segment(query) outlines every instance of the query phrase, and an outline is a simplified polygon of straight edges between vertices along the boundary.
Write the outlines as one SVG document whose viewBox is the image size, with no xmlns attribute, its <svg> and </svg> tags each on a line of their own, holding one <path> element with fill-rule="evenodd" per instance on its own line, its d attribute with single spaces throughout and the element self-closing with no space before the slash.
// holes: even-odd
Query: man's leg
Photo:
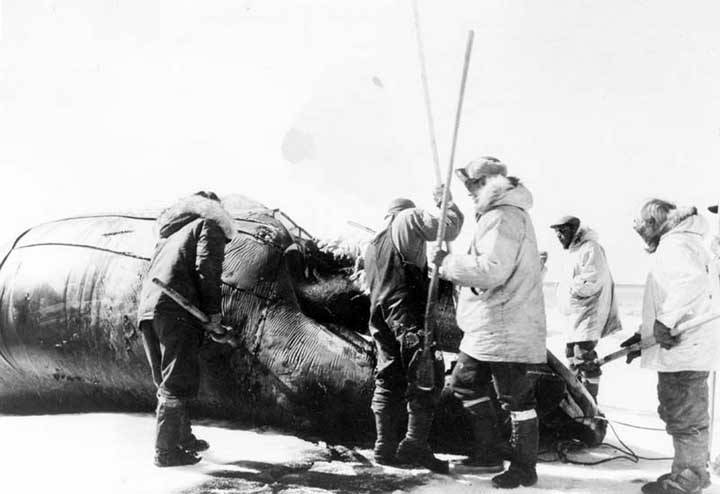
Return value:
<svg viewBox="0 0 720 494">
<path fill-rule="evenodd" d="M 649 494 L 672 494 L 699 493 L 705 487 L 710 486 L 710 478 L 708 470 L 709 452 L 709 428 L 707 372 L 682 371 L 684 372 L 658 372 L 658 393 L 659 403 L 658 412 L 661 418 L 666 424 L 666 431 L 672 436 L 675 454 L 670 474 L 663 475 L 656 481 L 643 485 L 643 492 Z"/>
<path fill-rule="evenodd" d="M 521 363 L 499 363 L 491 362 L 490 366 L 498 399 L 504 408 L 510 412 L 512 424 L 511 447 L 511 463 L 507 471 L 497 476 L 492 479 L 493 485 L 500 488 L 514 488 L 521 485 L 526 486 L 534 485 L 537 481 L 536 467 L 538 451 L 538 441 L 539 437 L 535 398 L 534 379 L 528 372 L 528 365 Z"/>
<path fill-rule="evenodd" d="M 474 437 L 473 455 L 463 463 L 467 465 L 476 467 L 486 473 L 501 472 L 504 468 L 501 441 L 494 404 L 490 396 L 491 374 L 489 365 L 460 352 L 451 377 L 450 385 L 455 397 L 461 400 L 464 408 L 468 414 Z"/>
<path fill-rule="evenodd" d="M 161 362 L 161 381 L 158 391 L 158 398 L 155 464 L 160 467 L 186 465 L 197 463 L 201 459 L 186 451 L 179 445 L 184 426 L 189 429 L 189 424 L 183 425 L 184 415 L 188 400 L 196 396 L 199 383 L 198 351 L 199 347 L 198 329 L 187 317 L 169 313 L 171 314 L 158 314 L 153 321 L 153 328 L 158 338 L 162 355 Z"/>
<path fill-rule="evenodd" d="M 405 375 L 400 358 L 400 346 L 389 330 L 380 330 L 371 326 L 371 332 L 375 342 L 377 361 L 375 376 L 375 387 L 372 399 L 371 406 L 375 419 L 376 431 L 376 440 L 374 450 L 374 460 L 381 464 L 397 464 L 395 454 L 399 441 L 399 424 L 405 400 L 404 396 L 407 385 Z"/>
<path fill-rule="evenodd" d="M 427 442 L 434 417 L 435 409 L 439 401 L 441 391 L 444 385 L 444 364 L 441 353 L 434 353 L 433 362 L 436 386 L 431 390 L 424 390 L 417 387 L 416 377 L 412 368 L 413 358 L 420 358 L 421 348 L 403 348 L 403 363 L 407 373 L 407 396 L 408 424 L 406 434 L 397 449 L 396 456 L 399 462 L 406 464 L 422 466 L 438 473 L 449 473 L 449 462 L 436 458 Z"/>
<path fill-rule="evenodd" d="M 601 369 L 598 362 L 598 357 L 595 348 L 598 342 L 596 341 L 569 342 L 566 347 L 566 356 L 568 359 L 570 369 L 584 386 L 596 401 L 599 390 L 599 384 L 601 373 Z"/>
</svg>

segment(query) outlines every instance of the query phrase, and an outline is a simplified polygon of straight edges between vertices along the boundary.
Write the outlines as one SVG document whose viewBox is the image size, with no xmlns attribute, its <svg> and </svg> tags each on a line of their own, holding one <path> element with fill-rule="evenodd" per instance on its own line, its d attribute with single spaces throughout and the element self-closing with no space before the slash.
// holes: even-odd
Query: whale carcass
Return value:
<svg viewBox="0 0 720 494">
<path fill-rule="evenodd" d="M 370 438 L 373 430 L 369 406 L 373 383 L 374 350 L 366 335 L 368 298 L 350 279 L 354 258 L 319 249 L 302 228 L 292 224 L 287 216 L 252 201 L 235 197 L 228 207 L 237 223 L 237 236 L 227 245 L 223 274 L 223 322 L 236 330 L 235 346 L 204 341 L 201 352 L 201 387 L 195 413 L 250 424 L 274 424 L 342 439 Z M 70 218 L 39 225 L 21 234 L 0 259 L 0 412 L 15 413 L 98 410 L 151 411 L 156 396 L 136 322 L 137 297 L 156 239 L 155 213 L 141 214 L 107 214 Z M 594 419 L 597 409 L 556 368 L 539 368 L 538 396 L 549 422 L 567 416 L 589 443 L 600 441 L 605 430 Z M 461 413 L 448 395 L 435 425 L 446 433 L 441 436 L 463 442 L 468 435 Z M 451 297 L 447 294 L 438 316 L 444 350 L 456 349 L 459 332 L 454 324 Z"/>
</svg>

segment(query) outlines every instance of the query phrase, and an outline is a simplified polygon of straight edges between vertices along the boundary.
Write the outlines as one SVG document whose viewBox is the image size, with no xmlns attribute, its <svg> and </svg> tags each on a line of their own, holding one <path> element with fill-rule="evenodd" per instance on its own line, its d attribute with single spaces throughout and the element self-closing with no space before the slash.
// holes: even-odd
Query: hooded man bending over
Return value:
<svg viewBox="0 0 720 494">
<path fill-rule="evenodd" d="M 217 196 L 211 192 L 200 192 L 180 201 L 162 213 L 158 220 L 159 236 L 148 272 L 145 276 L 140 297 L 138 317 L 144 344 L 154 381 L 158 388 L 157 422 L 155 448 L 155 465 L 161 467 L 194 464 L 201 460 L 194 453 L 207 449 L 209 445 L 192 434 L 187 407 L 188 401 L 196 397 L 199 386 L 199 349 L 203 336 L 203 329 L 218 337 L 226 332 L 221 325 L 221 277 L 226 245 L 235 235 L 234 221 L 222 206 Z M 155 277 L 178 292 L 210 317 L 211 322 L 204 326 L 151 282 Z"/>
<path fill-rule="evenodd" d="M 510 488 L 534 485 L 537 481 L 538 426 L 534 381 L 528 372 L 530 364 L 546 363 L 546 325 L 541 271 L 535 233 L 528 211 L 532 204 L 532 196 L 516 177 L 507 177 L 507 167 L 494 157 L 483 157 L 456 171 L 475 203 L 476 223 L 474 237 L 468 254 L 450 254 L 439 249 L 431 257 L 440 267 L 439 276 L 460 286 L 456 323 L 464 333 L 456 366 L 451 376 L 451 388 L 469 414 L 475 438 L 475 453 L 471 459 L 472 464 L 492 473 L 504 470 L 500 434 L 490 389 L 493 384 L 502 407 L 510 412 L 512 422 L 511 461 L 509 470 L 491 479 L 495 487 Z"/>
<path fill-rule="evenodd" d="M 413 367 L 414 359 L 418 359 L 423 347 L 424 314 L 429 286 L 426 243 L 436 239 L 440 222 L 437 216 L 419 208 L 409 199 L 400 198 L 390 202 L 386 217 L 386 224 L 368 245 L 364 258 L 366 278 L 370 291 L 370 329 L 377 351 L 377 361 L 372 409 L 375 416 L 377 436 L 374 451 L 375 461 L 382 464 L 405 464 L 422 466 L 440 473 L 448 473 L 448 463 L 435 457 L 428 444 L 428 438 L 441 388 L 437 386 L 430 392 L 417 387 Z M 445 239 L 450 241 L 457 237 L 462 227 L 463 216 L 456 204 L 449 204 Z M 407 401 L 408 421 L 405 437 L 399 444 L 398 423 L 402 415 L 404 402 Z M 444 365 L 442 359 L 435 360 L 436 383 L 444 380 Z M 434 191 L 434 200 L 438 206 L 442 198 L 442 186 Z"/>
</svg>

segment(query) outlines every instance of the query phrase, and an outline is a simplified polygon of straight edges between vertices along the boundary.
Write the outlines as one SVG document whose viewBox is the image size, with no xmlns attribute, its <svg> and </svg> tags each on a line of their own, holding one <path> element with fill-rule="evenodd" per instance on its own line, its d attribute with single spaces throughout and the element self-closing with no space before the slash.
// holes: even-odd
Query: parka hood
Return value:
<svg viewBox="0 0 720 494">
<path fill-rule="evenodd" d="M 580 247 L 582 244 L 588 241 L 598 241 L 599 237 L 597 233 L 592 229 L 590 227 L 586 226 L 581 223 L 569 247 L 569 250 L 573 251 Z"/>
<path fill-rule="evenodd" d="M 686 233 L 703 236 L 708 233 L 709 227 L 707 221 L 701 216 L 697 212 L 696 208 L 693 207 L 689 208 L 678 208 L 672 211 L 667 221 L 666 232 L 661 236 L 661 240 L 670 235 Z"/>
<path fill-rule="evenodd" d="M 486 185 L 480 191 L 475 200 L 475 210 L 477 214 L 482 214 L 496 207 L 506 205 L 514 206 L 524 210 L 530 209 L 533 204 L 533 197 L 529 190 L 515 177 L 507 177 L 500 175 L 496 175 L 487 179 Z"/>
<path fill-rule="evenodd" d="M 219 202 L 208 199 L 198 195 L 194 195 L 182 199 L 161 213 L 157 221 L 161 238 L 167 238 L 187 224 L 199 218 L 210 220 L 216 222 L 223 231 L 227 240 L 231 240 L 234 236 L 236 232 L 234 221 L 230 215 L 222 206 Z"/>
</svg>

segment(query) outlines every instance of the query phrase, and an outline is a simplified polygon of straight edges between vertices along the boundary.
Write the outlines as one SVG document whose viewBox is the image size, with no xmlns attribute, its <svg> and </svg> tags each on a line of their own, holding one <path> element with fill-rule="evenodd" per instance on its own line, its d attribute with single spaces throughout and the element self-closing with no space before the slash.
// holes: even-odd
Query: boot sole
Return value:
<svg viewBox="0 0 720 494">
<path fill-rule="evenodd" d="M 469 470 L 475 473 L 482 473 L 486 474 L 495 473 L 500 473 L 504 471 L 504 465 L 492 466 L 483 466 L 460 463 L 458 466 L 465 470 Z"/>
</svg>

